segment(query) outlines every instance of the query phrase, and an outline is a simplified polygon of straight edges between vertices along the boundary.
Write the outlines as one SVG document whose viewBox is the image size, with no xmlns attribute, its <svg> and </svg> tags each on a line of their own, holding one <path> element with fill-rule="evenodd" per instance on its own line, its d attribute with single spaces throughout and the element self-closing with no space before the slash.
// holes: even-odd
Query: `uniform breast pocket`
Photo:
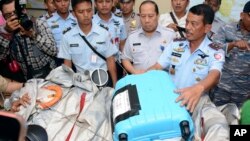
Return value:
<svg viewBox="0 0 250 141">
<path fill-rule="evenodd" d="M 194 70 L 192 70 L 194 74 L 194 78 L 195 80 L 194 81 L 198 82 L 204 79 L 208 74 L 209 70 L 208 66 L 197 65 L 192 69 Z"/>
<path fill-rule="evenodd" d="M 108 48 L 105 43 L 105 41 L 100 41 L 100 43 L 91 43 L 95 50 L 102 55 L 105 56 L 106 52 Z"/>
<path fill-rule="evenodd" d="M 70 50 L 70 54 L 82 54 L 84 52 L 82 48 L 78 47 L 71 47 Z"/>
<path fill-rule="evenodd" d="M 132 47 L 132 51 L 133 63 L 136 64 L 140 63 L 144 61 L 145 61 L 146 57 L 146 53 L 143 51 L 145 50 L 139 47 L 134 47 L 133 49 Z"/>
<path fill-rule="evenodd" d="M 176 63 L 178 62 L 171 62 L 170 66 L 167 68 L 166 68 L 169 72 L 171 75 L 175 75 L 177 72 L 182 71 L 181 64 L 181 62 Z"/>
</svg>

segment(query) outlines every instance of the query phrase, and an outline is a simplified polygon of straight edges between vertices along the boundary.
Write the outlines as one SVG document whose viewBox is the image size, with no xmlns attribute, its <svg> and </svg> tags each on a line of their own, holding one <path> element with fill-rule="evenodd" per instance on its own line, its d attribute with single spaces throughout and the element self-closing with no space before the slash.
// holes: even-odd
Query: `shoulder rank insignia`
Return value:
<svg viewBox="0 0 250 141">
<path fill-rule="evenodd" d="M 52 16 L 53 18 L 53 14 L 51 15 L 46 15 L 45 18 L 47 20 L 51 18 Z"/>
<path fill-rule="evenodd" d="M 71 24 L 73 27 L 77 25 L 77 23 L 71 23 Z"/>
<path fill-rule="evenodd" d="M 69 27 L 65 29 L 62 33 L 64 34 L 71 30 L 71 27 Z"/>
<path fill-rule="evenodd" d="M 215 50 L 218 50 L 222 48 L 222 44 L 218 43 L 212 43 L 208 45 L 209 47 Z"/>
<path fill-rule="evenodd" d="M 122 17 L 122 12 L 118 12 L 118 13 L 113 14 L 118 17 Z"/>
<path fill-rule="evenodd" d="M 120 22 L 115 20 L 114 21 L 114 25 L 119 26 L 120 24 Z"/>
<path fill-rule="evenodd" d="M 98 25 L 108 31 L 110 29 L 102 24 Z"/>
</svg>

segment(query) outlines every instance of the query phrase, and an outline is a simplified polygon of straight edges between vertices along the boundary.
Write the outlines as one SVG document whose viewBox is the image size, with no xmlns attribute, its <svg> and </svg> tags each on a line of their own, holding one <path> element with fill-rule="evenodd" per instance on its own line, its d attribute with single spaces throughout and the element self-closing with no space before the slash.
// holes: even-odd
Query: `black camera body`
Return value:
<svg viewBox="0 0 250 141">
<path fill-rule="evenodd" d="M 26 0 L 15 0 L 15 7 L 17 16 L 21 26 L 26 30 L 28 31 L 29 30 L 33 27 L 33 22 L 31 21 L 26 13 Z"/>
</svg>

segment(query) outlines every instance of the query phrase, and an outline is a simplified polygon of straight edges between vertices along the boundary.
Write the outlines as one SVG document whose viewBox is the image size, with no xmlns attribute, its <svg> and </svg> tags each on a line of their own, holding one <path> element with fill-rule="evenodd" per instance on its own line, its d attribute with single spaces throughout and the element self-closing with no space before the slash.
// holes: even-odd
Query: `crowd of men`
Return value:
<svg viewBox="0 0 250 141">
<path fill-rule="evenodd" d="M 3 0 L 0 9 L 6 22 L 0 29 L 0 49 L 1 73 L 7 80 L 0 76 L 0 90 L 9 92 L 20 88 L 28 79 L 37 78 L 45 78 L 51 70 L 63 64 L 73 69 L 77 72 L 92 71 L 97 68 L 101 68 L 108 71 L 110 78 L 109 86 L 114 87 L 117 81 L 127 72 L 131 74 L 141 74 L 153 69 L 162 69 L 167 71 L 171 76 L 177 88 L 176 93 L 180 94 L 176 101 L 181 101 L 181 106 L 186 106 L 189 111 L 193 113 L 194 120 L 196 113 L 202 111 L 204 107 L 204 103 L 210 106 L 211 110 L 207 111 L 206 115 L 211 115 L 205 117 L 207 121 L 216 118 L 218 122 L 211 125 L 206 132 L 206 136 L 208 140 L 215 136 L 219 139 L 224 140 L 228 140 L 228 135 L 223 133 L 228 133 L 228 128 L 226 118 L 216 107 L 230 103 L 234 103 L 239 109 L 250 94 L 250 0 L 245 4 L 237 22 L 227 23 L 217 17 L 215 13 L 219 10 L 221 4 L 221 0 L 205 0 L 204 3 L 192 7 L 188 10 L 190 0 L 171 0 L 172 11 L 160 15 L 157 3 L 156 1 L 146 0 L 141 3 L 139 9 L 139 13 L 136 13 L 134 8 L 135 0 L 121 0 L 116 4 L 116 0 L 93 0 L 70 0 L 44 0 L 47 9 L 47 13 L 38 18 L 32 19 L 33 27 L 29 29 L 24 28 L 20 23 L 15 8 L 15 0 Z M 119 67 L 116 62 L 120 62 L 123 67 Z M 72 11 L 68 10 L 71 1 Z M 13 72 L 13 66 L 17 68 Z M 14 65 L 9 65 L 9 63 L 14 63 Z M 13 80 L 17 82 L 8 82 Z M 114 5 L 120 6 L 115 8 Z"/>
</svg>

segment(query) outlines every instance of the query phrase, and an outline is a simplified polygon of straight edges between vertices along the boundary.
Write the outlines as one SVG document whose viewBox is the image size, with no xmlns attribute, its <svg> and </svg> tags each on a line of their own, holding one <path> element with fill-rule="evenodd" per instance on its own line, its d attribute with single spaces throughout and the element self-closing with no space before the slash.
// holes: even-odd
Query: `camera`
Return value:
<svg viewBox="0 0 250 141">
<path fill-rule="evenodd" d="M 17 16 L 21 26 L 26 30 L 28 31 L 29 30 L 33 27 L 33 22 L 31 21 L 26 13 L 26 7 L 27 1 L 25 0 L 15 0 L 15 7 Z"/>
</svg>

